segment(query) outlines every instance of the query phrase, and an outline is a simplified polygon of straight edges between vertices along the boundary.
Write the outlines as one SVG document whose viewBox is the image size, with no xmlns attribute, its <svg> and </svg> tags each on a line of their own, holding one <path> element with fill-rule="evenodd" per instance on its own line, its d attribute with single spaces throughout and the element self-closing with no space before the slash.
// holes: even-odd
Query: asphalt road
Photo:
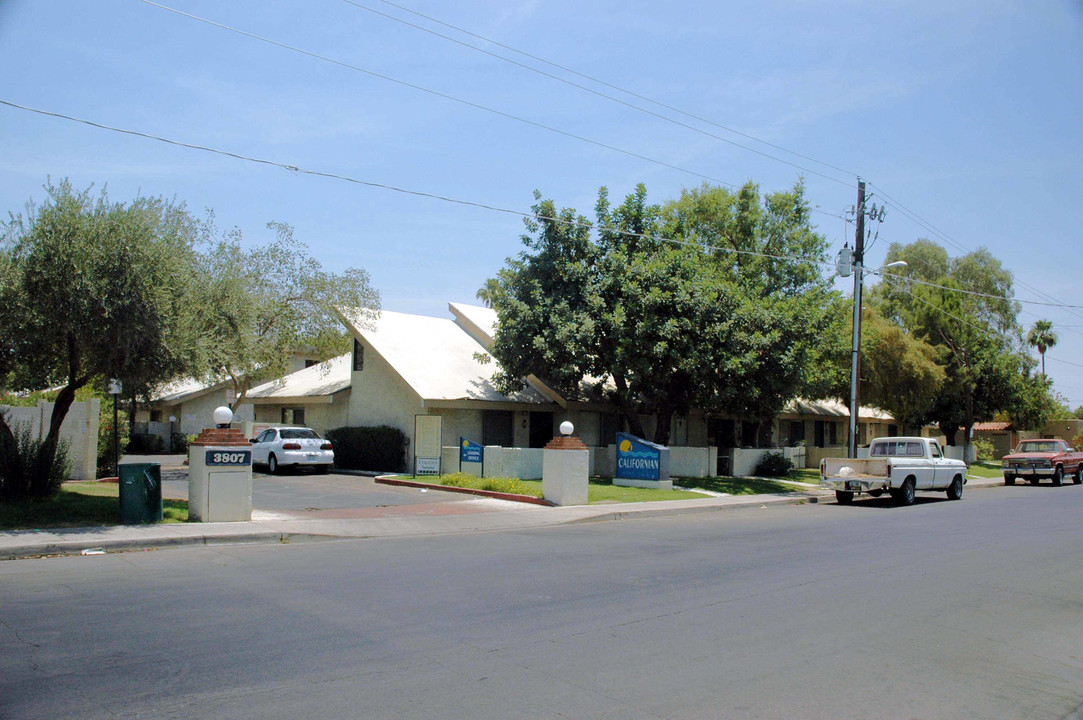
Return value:
<svg viewBox="0 0 1083 720">
<path fill-rule="evenodd" d="M 912 508 L 894 508 L 886 501 L 796 506 L 498 533 L 275 546 L 205 548 L 0 563 L 0 718 L 864 718 L 1083 718 L 1083 485 L 999 488 L 968 492 L 960 503 L 923 495 Z"/>
</svg>

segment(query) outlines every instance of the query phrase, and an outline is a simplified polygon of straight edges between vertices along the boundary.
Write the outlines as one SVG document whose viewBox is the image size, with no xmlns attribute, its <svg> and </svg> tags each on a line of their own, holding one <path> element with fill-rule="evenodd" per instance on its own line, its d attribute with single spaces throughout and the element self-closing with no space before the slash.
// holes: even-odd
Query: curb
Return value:
<svg viewBox="0 0 1083 720">
<path fill-rule="evenodd" d="M 96 550 L 113 553 L 200 545 L 204 546 L 287 543 L 303 540 L 337 539 L 332 536 L 324 536 L 305 533 L 299 534 L 266 531 L 231 535 L 213 536 L 204 535 L 163 537 L 157 538 L 104 540 L 93 542 L 65 541 L 12 547 L 0 550 L 0 561 L 50 557 L 65 557 L 96 553 L 83 552 Z"/>
<path fill-rule="evenodd" d="M 374 482 L 384 484 L 420 488 L 477 495 L 486 497 L 549 507 L 557 507 L 554 503 L 543 499 L 524 495 L 436 484 L 426 483 L 408 480 L 401 480 L 394 476 L 377 476 Z"/>
<path fill-rule="evenodd" d="M 691 505 L 682 507 L 638 509 L 633 507 L 612 510 L 591 517 L 566 521 L 562 524 L 575 524 L 636 519 L 730 511 L 761 508 L 771 506 L 814 504 L 822 504 L 827 501 L 834 502 L 834 498 L 821 495 L 794 494 L 781 496 L 750 496 L 758 499 L 714 505 Z"/>
</svg>

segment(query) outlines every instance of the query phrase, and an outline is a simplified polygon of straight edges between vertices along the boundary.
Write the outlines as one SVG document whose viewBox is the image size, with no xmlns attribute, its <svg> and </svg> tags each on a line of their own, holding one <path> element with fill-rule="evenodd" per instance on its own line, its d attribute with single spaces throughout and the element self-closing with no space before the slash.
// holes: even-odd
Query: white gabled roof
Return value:
<svg viewBox="0 0 1083 720">
<path fill-rule="evenodd" d="M 351 355 L 346 354 L 289 374 L 281 378 L 264 383 L 250 390 L 247 396 L 250 399 L 279 399 L 320 397 L 327 396 L 351 388 L 351 369 L 350 365 Z"/>
<path fill-rule="evenodd" d="M 798 398 L 787 403 L 780 414 L 791 414 L 809 416 L 832 417 L 843 417 L 850 418 L 849 405 L 843 403 L 836 399 L 812 400 Z M 859 411 L 859 417 L 866 420 L 894 420 L 893 416 L 886 412 L 877 408 L 860 406 Z"/>
<path fill-rule="evenodd" d="M 365 340 L 424 401 L 475 400 L 505 402 L 546 403 L 550 402 L 532 387 L 507 396 L 497 391 L 491 380 L 500 368 L 495 359 L 483 364 L 477 357 L 486 354 L 486 347 L 476 338 L 477 332 L 470 332 L 454 320 L 387 311 L 381 311 L 376 320 L 368 320 L 355 310 L 340 309 L 343 319 L 354 333 Z M 469 308 L 472 316 L 483 317 L 480 312 L 488 309 L 455 304 L 457 309 Z"/>
<path fill-rule="evenodd" d="M 210 383 L 192 378 L 182 378 L 161 386 L 151 400 L 151 402 L 172 405 L 180 403 L 216 389 L 226 384 L 228 379 Z"/>
</svg>

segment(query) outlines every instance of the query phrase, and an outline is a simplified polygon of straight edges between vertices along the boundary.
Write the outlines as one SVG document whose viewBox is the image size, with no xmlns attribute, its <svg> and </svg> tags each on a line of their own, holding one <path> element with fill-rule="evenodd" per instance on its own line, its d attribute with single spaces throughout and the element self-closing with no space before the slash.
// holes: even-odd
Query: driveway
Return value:
<svg viewBox="0 0 1083 720">
<path fill-rule="evenodd" d="M 312 518 L 345 518 L 395 515 L 446 514 L 478 511 L 473 507 L 483 500 L 473 496 L 377 484 L 373 478 L 336 473 L 318 475 L 306 470 L 280 475 L 269 475 L 260 467 L 253 471 L 253 513 Z M 158 463 L 161 467 L 163 498 L 188 499 L 188 467 L 184 465 L 185 455 L 138 456 L 130 455 L 123 458 L 123 463 L 136 462 Z"/>
</svg>

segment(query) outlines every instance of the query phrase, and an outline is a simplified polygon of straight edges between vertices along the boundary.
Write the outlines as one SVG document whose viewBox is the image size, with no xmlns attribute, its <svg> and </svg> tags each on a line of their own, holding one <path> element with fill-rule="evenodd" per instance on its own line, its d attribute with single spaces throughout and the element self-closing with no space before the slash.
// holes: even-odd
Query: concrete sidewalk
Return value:
<svg viewBox="0 0 1083 720">
<path fill-rule="evenodd" d="M 469 532 L 493 532 L 581 523 L 724 511 L 792 504 L 834 502 L 834 493 L 811 487 L 808 491 L 780 494 L 714 497 L 702 499 L 557 507 L 546 507 L 485 498 L 478 499 L 474 508 L 458 506 L 454 511 L 432 506 L 422 507 L 414 514 L 403 514 L 390 507 L 383 516 L 351 517 L 331 519 L 298 519 L 256 510 L 250 522 L 216 523 L 182 523 L 0 532 L 0 560 L 56 555 L 89 554 L 192 545 L 217 545 L 255 543 L 285 543 L 318 540 L 433 536 Z M 968 488 L 1002 485 L 1003 479 L 968 478 Z"/>
</svg>

